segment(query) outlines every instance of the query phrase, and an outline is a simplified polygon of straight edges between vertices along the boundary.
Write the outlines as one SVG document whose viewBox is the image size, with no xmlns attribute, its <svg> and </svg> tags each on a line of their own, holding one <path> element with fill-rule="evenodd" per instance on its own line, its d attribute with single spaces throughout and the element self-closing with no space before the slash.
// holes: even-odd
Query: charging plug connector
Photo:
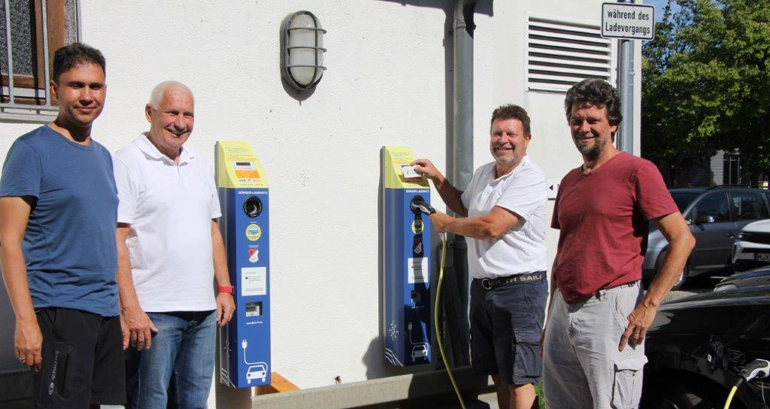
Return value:
<svg viewBox="0 0 770 409">
<path fill-rule="evenodd" d="M 410 203 L 410 208 L 412 212 L 416 214 L 423 213 L 430 216 L 437 211 L 429 204 L 425 201 L 423 197 L 418 195 L 414 197 Z"/>
<path fill-rule="evenodd" d="M 744 383 L 758 378 L 760 379 L 770 377 L 770 361 L 762 359 L 755 359 L 747 365 L 738 373 L 739 377 L 737 381 L 730 390 L 724 408 L 728 409 L 739 387 Z"/>
<path fill-rule="evenodd" d="M 747 381 L 751 381 L 753 379 L 761 379 L 766 378 L 770 376 L 770 361 L 762 359 L 755 359 L 743 368 L 738 374 Z"/>
</svg>

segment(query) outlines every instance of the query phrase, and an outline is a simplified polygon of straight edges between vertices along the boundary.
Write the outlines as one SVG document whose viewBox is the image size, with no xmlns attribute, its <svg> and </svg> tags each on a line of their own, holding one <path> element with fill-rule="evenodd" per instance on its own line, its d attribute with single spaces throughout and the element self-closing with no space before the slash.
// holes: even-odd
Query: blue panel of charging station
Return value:
<svg viewBox="0 0 770 409">
<path fill-rule="evenodd" d="M 269 194 L 263 171 L 254 157 L 244 154 L 242 143 L 217 142 L 217 177 L 219 197 L 223 215 L 220 221 L 220 226 L 225 242 L 231 283 L 234 287 L 235 313 L 229 324 L 219 330 L 220 382 L 231 387 L 242 388 L 271 384 L 270 297 Z"/>
<path fill-rule="evenodd" d="M 389 181 L 386 176 L 383 191 L 384 276 L 383 281 L 383 331 L 385 338 L 385 360 L 395 366 L 410 366 L 431 363 L 431 307 L 430 268 L 431 253 L 430 236 L 430 219 L 426 215 L 411 210 L 410 204 L 416 197 L 430 203 L 430 190 L 426 188 L 409 188 L 410 183 L 398 183 L 397 179 Z M 386 149 L 386 153 L 384 161 L 388 162 L 388 156 L 398 156 Z M 389 172 L 387 164 L 384 171 Z"/>
</svg>

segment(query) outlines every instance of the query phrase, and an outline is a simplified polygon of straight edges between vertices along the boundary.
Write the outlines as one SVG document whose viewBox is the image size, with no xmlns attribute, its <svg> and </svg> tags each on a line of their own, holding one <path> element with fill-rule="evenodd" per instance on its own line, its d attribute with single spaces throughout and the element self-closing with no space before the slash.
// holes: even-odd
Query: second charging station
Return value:
<svg viewBox="0 0 770 409">
<path fill-rule="evenodd" d="M 431 363 L 431 304 L 430 267 L 431 248 L 430 239 L 430 218 L 414 209 L 413 203 L 430 203 L 430 190 L 427 180 L 416 175 L 409 175 L 409 163 L 415 159 L 410 149 L 398 146 L 382 147 L 383 229 L 384 264 L 383 273 L 383 333 L 385 337 L 385 359 L 394 366 L 410 366 Z"/>
</svg>

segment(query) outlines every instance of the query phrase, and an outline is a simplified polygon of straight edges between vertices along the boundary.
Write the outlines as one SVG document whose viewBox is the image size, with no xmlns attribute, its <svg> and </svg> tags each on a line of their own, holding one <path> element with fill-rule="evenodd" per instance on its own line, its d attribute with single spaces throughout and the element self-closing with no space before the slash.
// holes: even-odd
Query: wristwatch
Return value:
<svg viewBox="0 0 770 409">
<path fill-rule="evenodd" d="M 234 287 L 230 286 L 226 286 L 220 285 L 218 287 L 218 292 L 221 293 L 226 293 L 233 294 L 234 290 Z"/>
</svg>

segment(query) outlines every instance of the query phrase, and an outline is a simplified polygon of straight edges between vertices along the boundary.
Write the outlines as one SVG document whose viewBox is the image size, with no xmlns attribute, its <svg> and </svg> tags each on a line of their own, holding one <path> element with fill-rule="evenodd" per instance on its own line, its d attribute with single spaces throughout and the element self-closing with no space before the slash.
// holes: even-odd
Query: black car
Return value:
<svg viewBox="0 0 770 409">
<path fill-rule="evenodd" d="M 770 360 L 770 285 L 758 285 L 741 288 L 704 293 L 665 303 L 660 308 L 655 320 L 648 333 L 646 344 L 646 353 L 649 361 L 645 368 L 641 408 L 723 408 L 730 389 L 738 380 L 738 372 L 746 365 L 757 358 Z M 770 401 L 770 378 L 744 383 L 737 391 L 730 408 L 767 408 Z"/>
<path fill-rule="evenodd" d="M 721 291 L 740 288 L 753 287 L 766 285 L 770 285 L 770 267 L 765 267 L 743 272 L 739 272 L 732 276 L 724 278 L 716 284 L 714 291 Z"/>
<path fill-rule="evenodd" d="M 770 218 L 770 194 L 769 190 L 729 186 L 716 186 L 709 188 L 687 188 L 670 190 L 673 198 L 689 226 L 692 233 L 696 240 L 696 244 L 674 288 L 679 288 L 689 278 L 723 274 L 728 275 L 733 273 L 731 256 L 733 243 L 737 235 L 746 224 L 759 220 Z M 668 243 L 659 230 L 651 223 L 643 269 L 644 282 L 649 283 L 660 267 L 667 251 Z"/>
</svg>

